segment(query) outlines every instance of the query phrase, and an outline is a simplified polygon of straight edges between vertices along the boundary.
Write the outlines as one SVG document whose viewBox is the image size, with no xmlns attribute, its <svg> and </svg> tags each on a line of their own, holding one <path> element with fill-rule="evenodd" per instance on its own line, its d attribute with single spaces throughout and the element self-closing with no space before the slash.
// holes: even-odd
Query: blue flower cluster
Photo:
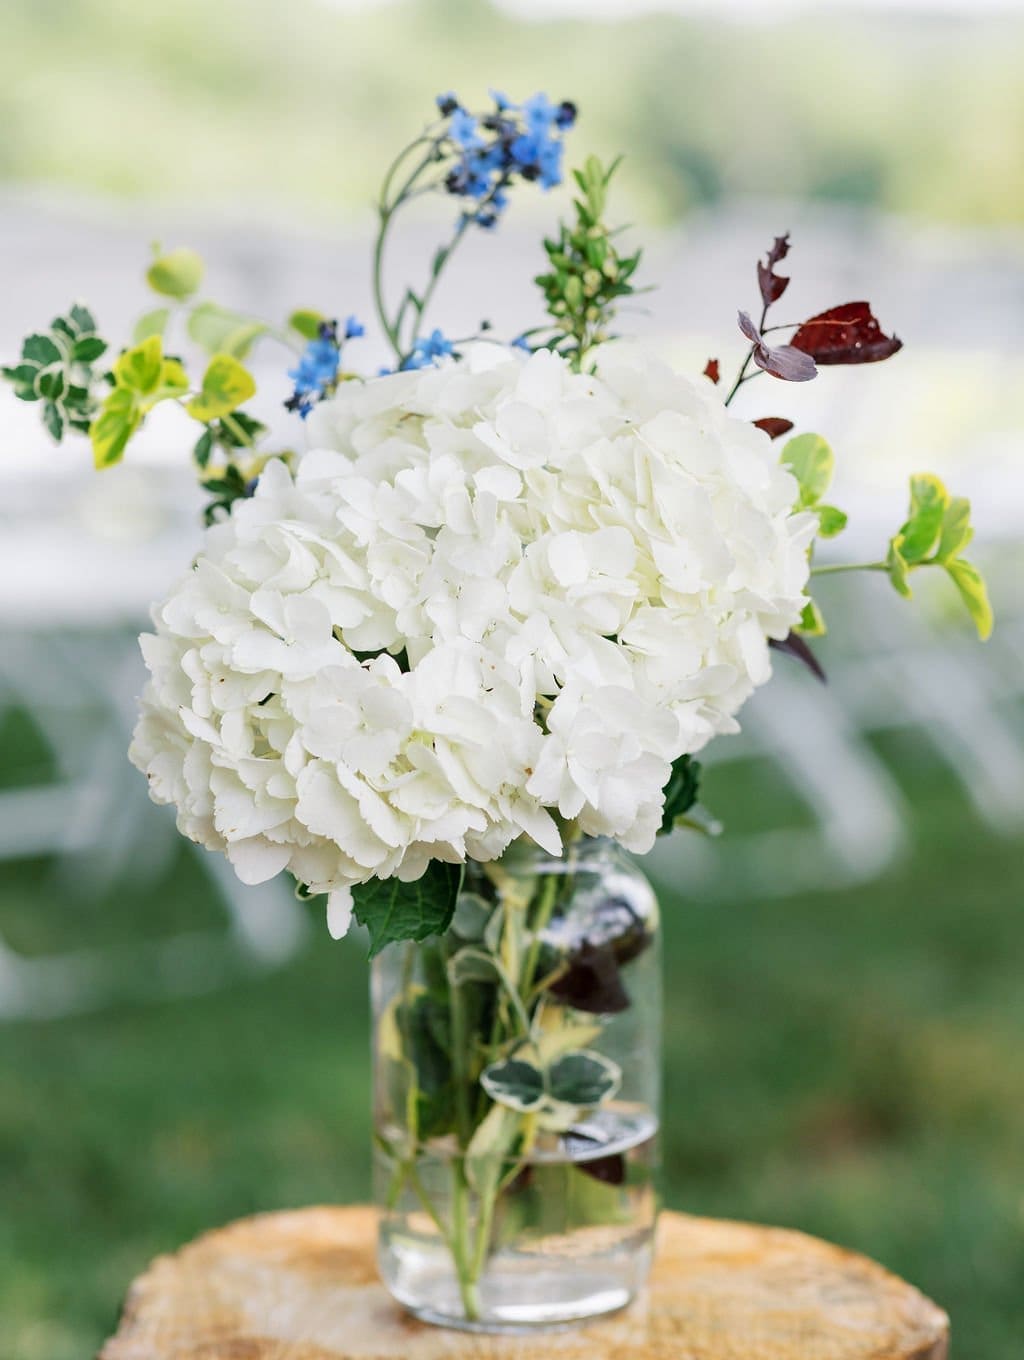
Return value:
<svg viewBox="0 0 1024 1360">
<path fill-rule="evenodd" d="M 500 92 L 492 92 L 495 111 L 479 117 L 466 110 L 451 92 L 436 97 L 441 115 L 449 119 L 447 134 L 457 157 L 444 183 L 451 194 L 475 200 L 480 205 L 463 216 L 486 229 L 495 226 L 508 200 L 504 190 L 516 176 L 548 189 L 562 182 L 563 134 L 575 125 L 577 108 L 570 100 L 553 105 L 545 93 L 537 93 L 517 106 Z"/>
<path fill-rule="evenodd" d="M 438 359 L 454 354 L 454 343 L 446 338 L 439 329 L 434 329 L 430 335 L 416 340 L 410 353 L 402 362 L 401 366 L 403 370 L 421 369 L 430 366 Z"/>
<path fill-rule="evenodd" d="M 344 341 L 361 336 L 365 333 L 364 327 L 353 315 L 346 320 L 343 334 L 339 337 L 337 321 L 321 323 L 317 337 L 308 343 L 295 368 L 288 371 L 288 375 L 294 382 L 294 393 L 285 403 L 286 409 L 297 412 L 304 420 L 318 401 L 334 389 L 337 383 L 341 354 L 341 346 Z"/>
</svg>

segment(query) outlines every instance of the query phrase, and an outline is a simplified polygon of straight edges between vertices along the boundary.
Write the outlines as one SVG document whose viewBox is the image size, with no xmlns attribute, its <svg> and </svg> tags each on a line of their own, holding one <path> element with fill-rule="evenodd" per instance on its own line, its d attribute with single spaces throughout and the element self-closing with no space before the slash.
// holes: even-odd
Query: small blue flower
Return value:
<svg viewBox="0 0 1024 1360">
<path fill-rule="evenodd" d="M 489 93 L 498 111 L 503 112 L 516 107 L 502 91 L 491 89 Z"/>
<path fill-rule="evenodd" d="M 539 163 L 540 170 L 539 181 L 543 188 L 548 189 L 556 186 L 562 182 L 562 160 L 564 148 L 561 140 L 549 140 L 542 145 L 540 150 Z"/>
<path fill-rule="evenodd" d="M 420 369 L 430 366 L 437 359 L 454 354 L 454 343 L 447 339 L 440 330 L 435 328 L 429 336 L 417 339 L 410 354 L 403 361 L 400 367 L 404 370 Z"/>
<path fill-rule="evenodd" d="M 510 347 L 516 349 L 526 352 L 528 354 L 532 354 L 533 350 L 526 335 L 519 335 L 510 342 Z"/>
<path fill-rule="evenodd" d="M 546 93 L 539 92 L 523 102 L 522 109 L 528 129 L 533 133 L 544 134 L 548 132 L 556 118 L 558 110 L 550 101 Z"/>
<path fill-rule="evenodd" d="M 337 385 L 342 343 L 339 339 L 337 321 L 320 323 L 318 338 L 309 341 L 295 368 L 287 372 L 294 383 L 293 395 L 285 402 L 286 409 L 297 412 L 304 420 L 318 401 Z M 354 315 L 346 319 L 343 336 L 344 341 L 364 334 L 364 328 Z"/>
<path fill-rule="evenodd" d="M 465 110 L 458 107 L 452 116 L 450 123 L 449 134 L 453 140 L 464 149 L 469 150 L 480 148 L 484 145 L 478 126 L 477 119 Z"/>
<path fill-rule="evenodd" d="M 447 117 L 459 108 L 459 103 L 457 98 L 453 92 L 450 91 L 436 95 L 435 102 L 441 115 Z"/>
</svg>

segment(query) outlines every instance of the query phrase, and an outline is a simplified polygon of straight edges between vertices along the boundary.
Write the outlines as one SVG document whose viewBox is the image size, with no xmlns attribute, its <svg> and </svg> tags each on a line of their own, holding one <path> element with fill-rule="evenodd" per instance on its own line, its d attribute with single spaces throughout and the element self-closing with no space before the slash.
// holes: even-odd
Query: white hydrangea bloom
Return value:
<svg viewBox="0 0 1024 1360">
<path fill-rule="evenodd" d="M 612 347 L 600 356 L 599 376 L 579 375 L 550 351 L 525 359 L 482 345 L 457 364 L 347 384 L 309 418 L 314 443 L 293 477 L 280 462 L 265 468 L 253 497 L 208 531 L 199 561 L 154 614 L 156 632 L 141 639 L 150 676 L 131 752 L 156 801 L 175 804 L 183 833 L 227 854 L 243 882 L 259 882 L 286 868 L 311 889 L 330 893 L 332 933 L 348 927 L 351 887 L 374 876 L 418 877 L 431 860 L 492 859 L 524 833 L 553 854 L 561 850 L 555 812 L 642 853 L 654 842 L 671 761 L 735 727 L 736 710 L 770 674 L 768 640 L 784 638 L 803 609 L 815 516 L 794 511 L 798 488 L 762 432 L 728 414 L 716 393 L 638 355 Z"/>
</svg>

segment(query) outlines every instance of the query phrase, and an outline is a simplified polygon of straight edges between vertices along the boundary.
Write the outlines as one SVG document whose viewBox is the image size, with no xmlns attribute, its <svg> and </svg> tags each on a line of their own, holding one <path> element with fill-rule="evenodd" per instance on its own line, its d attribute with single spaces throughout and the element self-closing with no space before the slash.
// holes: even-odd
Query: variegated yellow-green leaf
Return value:
<svg viewBox="0 0 1024 1360">
<path fill-rule="evenodd" d="M 156 292 L 179 300 L 187 298 L 196 292 L 202 280 L 204 267 L 201 257 L 193 250 L 182 247 L 156 257 L 147 272 L 147 281 Z"/>
<path fill-rule="evenodd" d="M 902 553 L 902 537 L 898 535 L 890 541 L 886 564 L 889 578 L 895 589 L 906 598 L 910 598 L 912 593 L 908 581 L 908 564 Z"/>
<path fill-rule="evenodd" d="M 814 600 L 809 600 L 803 609 L 797 631 L 804 636 L 822 636 L 826 634 L 827 628 L 822 612 Z"/>
<path fill-rule="evenodd" d="M 143 412 L 147 412 L 161 401 L 181 397 L 189 388 L 188 376 L 180 362 L 175 359 L 165 359 L 162 364 L 157 385 L 153 391 L 141 398 L 140 405 Z"/>
<path fill-rule="evenodd" d="M 946 569 L 956 586 L 974 622 L 980 639 L 985 641 L 990 637 L 994 623 L 994 615 L 983 576 L 977 567 L 961 558 L 957 558 L 947 564 Z"/>
<path fill-rule="evenodd" d="M 830 538 L 836 536 L 846 528 L 848 521 L 847 513 L 832 505 L 821 505 L 817 507 L 819 518 L 819 536 L 823 538 Z"/>
<path fill-rule="evenodd" d="M 936 560 L 946 565 L 957 557 L 970 543 L 973 537 L 973 529 L 970 523 L 970 501 L 963 497 L 953 497 L 946 508 L 944 516 L 939 544 L 936 554 Z"/>
<path fill-rule="evenodd" d="M 255 340 L 267 332 L 268 327 L 265 323 L 232 311 L 212 302 L 206 302 L 195 307 L 189 316 L 186 325 L 189 336 L 210 355 L 224 353 L 239 359 L 246 358 Z"/>
<path fill-rule="evenodd" d="M 781 462 L 789 468 L 799 483 L 801 492 L 800 505 L 805 508 L 817 505 L 831 484 L 835 463 L 834 454 L 829 444 L 822 436 L 812 433 L 806 433 L 789 440 L 782 450 Z"/>
<path fill-rule="evenodd" d="M 308 340 L 318 339 L 321 324 L 327 319 L 322 312 L 311 309 L 301 309 L 293 312 L 288 319 L 288 326 L 304 338 Z"/>
<path fill-rule="evenodd" d="M 90 435 L 96 469 L 101 469 L 111 466 L 122 459 L 126 445 L 137 429 L 142 419 L 136 394 L 129 387 L 117 386 L 109 393 L 99 414 L 90 427 Z"/>
<path fill-rule="evenodd" d="M 905 561 L 910 564 L 921 562 L 928 557 L 939 541 L 945 514 L 949 501 L 949 493 L 939 478 L 931 474 L 922 474 L 911 477 L 911 500 L 908 518 L 900 532 L 901 541 L 900 550 Z"/>
<path fill-rule="evenodd" d="M 193 417 L 205 423 L 229 414 L 255 394 L 256 384 L 248 370 L 233 356 L 226 354 L 217 354 L 211 361 L 204 375 L 200 393 L 188 403 L 186 408 Z"/>
<path fill-rule="evenodd" d="M 141 316 L 134 327 L 133 336 L 134 343 L 138 344 L 152 336 L 163 336 L 170 316 L 170 308 L 162 307 L 150 311 Z"/>
<path fill-rule="evenodd" d="M 117 386 L 128 389 L 139 395 L 146 395 L 155 391 L 159 384 L 164 361 L 161 336 L 153 334 L 136 346 L 123 352 L 114 363 L 113 369 Z"/>
</svg>

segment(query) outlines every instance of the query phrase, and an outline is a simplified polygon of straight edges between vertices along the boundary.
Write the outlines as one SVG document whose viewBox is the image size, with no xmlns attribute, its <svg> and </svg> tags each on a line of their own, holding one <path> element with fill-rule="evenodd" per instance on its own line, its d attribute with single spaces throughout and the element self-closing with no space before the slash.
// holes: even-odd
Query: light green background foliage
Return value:
<svg viewBox="0 0 1024 1360">
<path fill-rule="evenodd" d="M 5 0 L 0 58 L 0 180 L 71 185 L 126 195 L 181 196 L 269 210 L 362 214 L 377 185 L 380 167 L 443 88 L 482 100 L 489 84 L 521 96 L 537 88 L 578 99 L 584 113 L 573 154 L 628 148 L 623 184 L 647 218 L 673 218 L 692 206 L 737 194 L 764 193 L 848 201 L 961 222 L 1007 223 L 1024 217 L 1024 85 L 1019 74 L 1024 18 L 983 19 L 968 9 L 957 18 L 819 14 L 751 24 L 650 14 L 619 25 L 571 20 L 539 25 L 501 14 L 483 0 L 406 0 L 351 14 L 314 0 L 182 0 L 170 7 L 109 0 Z"/>
</svg>

